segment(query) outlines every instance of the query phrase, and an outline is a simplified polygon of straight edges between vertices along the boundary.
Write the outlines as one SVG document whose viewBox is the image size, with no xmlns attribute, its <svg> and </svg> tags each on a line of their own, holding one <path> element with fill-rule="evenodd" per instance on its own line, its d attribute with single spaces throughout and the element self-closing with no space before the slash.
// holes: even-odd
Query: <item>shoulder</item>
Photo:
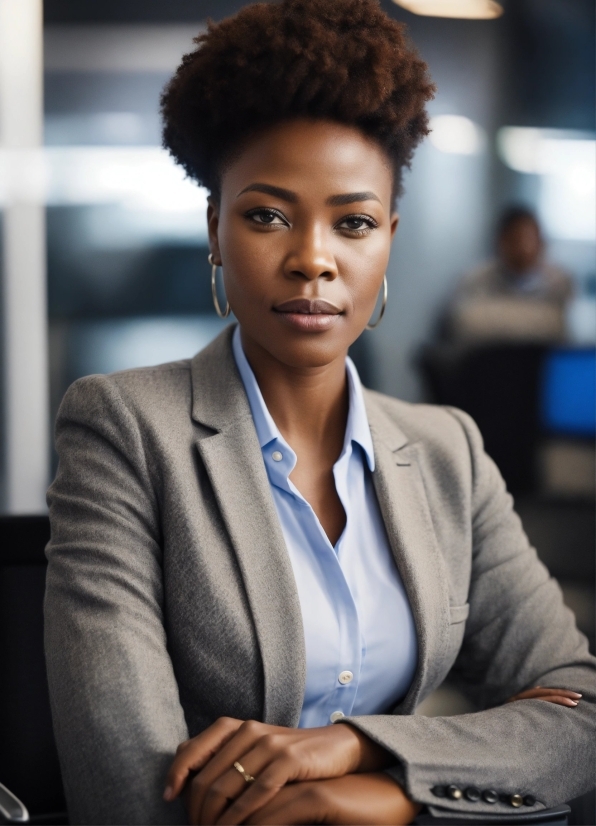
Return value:
<svg viewBox="0 0 596 826">
<path fill-rule="evenodd" d="M 413 404 L 366 390 L 366 401 L 373 441 L 380 440 L 396 455 L 413 457 L 424 476 L 428 488 L 437 493 L 448 488 L 452 497 L 458 491 L 466 500 L 482 484 L 491 463 L 484 449 L 483 440 L 476 424 L 468 414 L 458 408 L 428 404 Z M 490 484 L 501 485 L 496 476 Z"/>
<path fill-rule="evenodd" d="M 101 418 L 105 420 L 126 418 L 141 419 L 156 417 L 167 419 L 179 411 L 188 414 L 192 394 L 191 383 L 191 360 L 184 360 L 149 367 L 137 368 L 104 375 L 90 375 L 77 380 L 67 389 L 58 414 L 58 423 L 65 418 L 85 420 Z"/>
<path fill-rule="evenodd" d="M 364 390 L 367 409 L 372 416 L 375 427 L 388 433 L 392 430 L 402 434 L 409 443 L 423 443 L 429 445 L 459 447 L 469 445 L 470 441 L 477 442 L 480 438 L 479 431 L 472 418 L 463 411 L 452 407 L 421 403 L 412 403 L 370 390 Z"/>
</svg>

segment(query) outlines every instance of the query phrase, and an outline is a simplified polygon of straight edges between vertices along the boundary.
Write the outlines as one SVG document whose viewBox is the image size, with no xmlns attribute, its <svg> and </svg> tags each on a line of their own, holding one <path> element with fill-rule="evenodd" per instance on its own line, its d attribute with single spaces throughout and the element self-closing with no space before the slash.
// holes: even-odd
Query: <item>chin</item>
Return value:
<svg viewBox="0 0 596 826">
<path fill-rule="evenodd" d="M 345 358 L 350 343 L 342 336 L 328 336 L 324 334 L 315 334 L 298 338 L 278 335 L 264 346 L 267 351 L 279 361 L 293 368 L 302 369 L 313 369 L 325 367 L 340 358 Z"/>
</svg>

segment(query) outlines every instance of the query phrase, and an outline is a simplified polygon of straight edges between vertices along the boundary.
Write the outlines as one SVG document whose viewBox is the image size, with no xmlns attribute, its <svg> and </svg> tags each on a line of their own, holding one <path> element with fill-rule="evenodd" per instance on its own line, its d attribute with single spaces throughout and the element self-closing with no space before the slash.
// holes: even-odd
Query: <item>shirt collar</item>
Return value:
<svg viewBox="0 0 596 826">
<path fill-rule="evenodd" d="M 234 357 L 247 394 L 261 450 L 275 440 L 279 440 L 285 443 L 267 408 L 253 372 L 244 353 L 241 341 L 239 324 L 233 334 L 232 344 Z M 349 410 L 342 456 L 352 441 L 359 444 L 365 455 L 370 472 L 374 471 L 375 465 L 373 445 L 360 381 L 357 370 L 351 359 L 347 356 L 346 365 L 349 393 Z"/>
</svg>

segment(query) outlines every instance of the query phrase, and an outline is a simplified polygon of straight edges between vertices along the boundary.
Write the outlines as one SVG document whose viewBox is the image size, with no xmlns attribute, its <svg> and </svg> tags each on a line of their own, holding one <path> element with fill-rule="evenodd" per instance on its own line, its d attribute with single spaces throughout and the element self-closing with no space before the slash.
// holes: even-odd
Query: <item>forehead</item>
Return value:
<svg viewBox="0 0 596 826">
<path fill-rule="evenodd" d="M 242 150 L 226 168 L 222 176 L 222 199 L 234 198 L 241 190 L 255 181 L 276 185 L 296 192 L 300 199 L 314 198 L 325 200 L 328 196 L 347 192 L 374 191 L 384 205 L 390 206 L 393 180 L 393 172 L 390 159 L 381 147 L 355 127 L 322 120 L 297 119 L 272 126 L 258 133 Z"/>
</svg>

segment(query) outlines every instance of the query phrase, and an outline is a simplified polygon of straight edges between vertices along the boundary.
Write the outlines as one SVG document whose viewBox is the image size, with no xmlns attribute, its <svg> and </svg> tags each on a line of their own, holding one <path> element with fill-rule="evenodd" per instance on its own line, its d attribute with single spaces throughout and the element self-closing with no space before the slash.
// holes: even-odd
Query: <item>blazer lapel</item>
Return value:
<svg viewBox="0 0 596 826">
<path fill-rule="evenodd" d="M 433 685 L 433 679 L 441 664 L 441 651 L 445 649 L 449 630 L 449 599 L 446 567 L 438 546 L 418 461 L 416 444 L 407 444 L 407 438 L 379 407 L 372 395 L 366 393 L 365 397 L 375 454 L 375 471 L 373 476 L 378 499 L 392 550 L 409 599 L 417 631 L 419 649 L 417 670 L 412 684 L 406 696 L 396 709 L 398 713 L 412 714 L 426 685 Z"/>
<path fill-rule="evenodd" d="M 195 442 L 211 481 L 221 514 L 238 559 L 259 643 L 264 673 L 264 721 L 276 725 L 297 726 L 303 702 L 306 674 L 304 635 L 299 600 L 292 569 L 276 511 L 245 391 L 234 361 L 231 345 L 232 326 L 225 330 L 212 344 L 192 360 L 193 401 L 192 418 L 203 426 Z"/>
</svg>

